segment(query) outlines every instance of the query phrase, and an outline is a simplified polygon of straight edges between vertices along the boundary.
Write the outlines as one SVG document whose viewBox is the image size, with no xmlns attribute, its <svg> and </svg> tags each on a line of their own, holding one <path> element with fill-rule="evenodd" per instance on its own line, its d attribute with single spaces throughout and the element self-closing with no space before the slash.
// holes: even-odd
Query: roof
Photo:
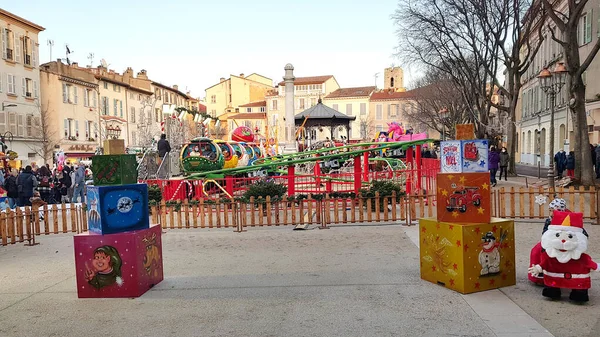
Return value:
<svg viewBox="0 0 600 337">
<path fill-rule="evenodd" d="M 0 8 L 0 14 L 4 15 L 24 24 L 29 26 L 39 31 L 43 31 L 46 29 L 45 28 L 25 19 L 14 14 L 4 10 Z"/>
<path fill-rule="evenodd" d="M 248 104 L 241 105 L 238 107 L 266 107 L 266 101 L 255 101 L 257 102 L 246 103 Z"/>
<path fill-rule="evenodd" d="M 301 121 L 308 117 L 308 118 L 312 120 L 317 119 L 332 119 L 332 118 L 344 120 L 354 120 L 357 118 L 354 116 L 349 116 L 344 114 L 324 105 L 320 99 L 318 104 L 296 115 L 295 118 L 296 121 Z"/>
<path fill-rule="evenodd" d="M 172 87 L 170 87 L 161 83 L 153 81 L 151 81 L 152 84 L 167 90 L 169 90 L 178 94 L 179 95 L 185 97 L 183 98 L 187 98 L 187 94 L 184 93 Z"/>
<path fill-rule="evenodd" d="M 248 78 L 249 76 L 254 75 L 260 76 L 266 79 L 271 80 L 270 78 L 261 75 L 256 73 L 253 73 L 247 76 L 243 77 L 242 77 L 231 74 L 229 78 L 219 82 L 205 89 L 206 90 L 208 90 L 214 87 L 227 81 L 230 81 L 232 77 L 234 77 L 242 79 L 259 84 L 265 86 L 273 87 L 270 85 L 269 85 L 253 80 Z"/>
<path fill-rule="evenodd" d="M 234 115 L 229 116 L 227 119 L 266 119 L 266 113 L 262 112 L 257 112 L 259 113 L 238 113 Z"/>
<path fill-rule="evenodd" d="M 370 98 L 371 101 L 378 100 L 391 100 L 408 99 L 413 98 L 416 94 L 412 91 L 398 92 L 392 89 L 387 89 L 385 90 L 384 90 L 373 92 Z"/>
<path fill-rule="evenodd" d="M 304 85 L 317 84 L 321 84 L 325 82 L 329 79 L 333 77 L 333 75 L 323 75 L 325 76 L 320 76 L 300 77 L 296 77 L 294 81 L 294 85 Z M 277 85 L 283 85 L 285 84 L 284 80 Z"/>
<path fill-rule="evenodd" d="M 325 99 L 337 98 L 348 97 L 366 97 L 370 96 L 372 92 L 376 90 L 376 86 L 369 86 L 365 87 L 341 88 L 334 91 L 325 97 Z"/>
</svg>

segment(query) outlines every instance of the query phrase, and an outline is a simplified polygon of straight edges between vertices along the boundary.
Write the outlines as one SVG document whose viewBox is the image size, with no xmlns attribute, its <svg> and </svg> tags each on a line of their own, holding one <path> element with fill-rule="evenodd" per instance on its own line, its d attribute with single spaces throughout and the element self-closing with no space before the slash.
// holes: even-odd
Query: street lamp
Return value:
<svg viewBox="0 0 600 337">
<path fill-rule="evenodd" d="M 17 107 L 17 104 L 8 104 L 2 103 L 2 111 L 6 110 L 5 109 L 5 108 L 10 107 Z"/>
<path fill-rule="evenodd" d="M 116 139 L 120 137 L 121 131 L 120 127 L 118 126 L 115 127 L 111 125 L 106 128 L 107 135 L 113 139 Z"/>
<path fill-rule="evenodd" d="M 560 61 L 552 72 L 546 68 L 543 69 L 537 77 L 540 81 L 541 87 L 544 92 L 550 99 L 550 156 L 548 172 L 548 176 L 549 188 L 554 191 L 555 187 L 554 161 L 552 157 L 554 156 L 554 134 L 555 130 L 554 123 L 555 105 L 556 97 L 560 92 L 566 81 L 567 70 L 564 64 Z"/>
<path fill-rule="evenodd" d="M 442 140 L 446 141 L 445 132 L 445 125 L 448 118 L 449 110 L 445 107 L 439 111 L 442 121 Z"/>
</svg>

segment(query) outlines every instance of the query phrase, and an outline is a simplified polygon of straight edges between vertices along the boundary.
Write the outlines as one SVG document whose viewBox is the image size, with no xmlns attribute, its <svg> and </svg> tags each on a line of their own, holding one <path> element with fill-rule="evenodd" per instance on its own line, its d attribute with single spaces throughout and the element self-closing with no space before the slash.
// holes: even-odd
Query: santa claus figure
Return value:
<svg viewBox="0 0 600 337">
<path fill-rule="evenodd" d="M 598 270 L 598 264 L 592 260 L 586 253 L 588 241 L 583 232 L 583 214 L 566 212 L 554 211 L 552 221 L 547 230 L 542 237 L 541 243 L 543 250 L 540 263 L 529 268 L 530 273 L 537 276 L 543 273 L 544 287 L 542 295 L 552 299 L 561 299 L 561 288 L 572 289 L 569 298 L 576 302 L 585 302 L 589 301 L 588 290 L 591 286 L 590 272 Z"/>
</svg>

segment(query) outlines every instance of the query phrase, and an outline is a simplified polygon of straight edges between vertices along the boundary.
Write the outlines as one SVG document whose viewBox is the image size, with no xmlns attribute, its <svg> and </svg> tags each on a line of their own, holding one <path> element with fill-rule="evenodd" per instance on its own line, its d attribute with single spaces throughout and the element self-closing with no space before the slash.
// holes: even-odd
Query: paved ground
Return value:
<svg viewBox="0 0 600 337">
<path fill-rule="evenodd" d="M 165 280 L 139 299 L 76 299 L 72 238 L 67 234 L 39 238 L 42 244 L 36 247 L 14 246 L 0 248 L 0 336 L 156 336 L 551 336 L 546 329 L 556 336 L 598 336 L 600 309 L 599 273 L 594 275 L 595 286 L 590 293 L 592 301 L 583 307 L 566 302 L 548 302 L 540 296 L 541 289 L 526 283 L 526 272 L 529 250 L 539 235 L 540 224 L 518 223 L 517 228 L 518 284 L 514 287 L 468 295 L 462 295 L 419 279 L 416 227 L 388 226 L 347 226 L 324 230 L 293 231 L 289 228 L 252 229 L 240 234 L 225 230 L 172 230 L 164 235 Z M 600 244 L 592 243 L 591 255 L 600 260 Z M 600 227 L 589 227 L 590 237 L 600 237 Z"/>
</svg>

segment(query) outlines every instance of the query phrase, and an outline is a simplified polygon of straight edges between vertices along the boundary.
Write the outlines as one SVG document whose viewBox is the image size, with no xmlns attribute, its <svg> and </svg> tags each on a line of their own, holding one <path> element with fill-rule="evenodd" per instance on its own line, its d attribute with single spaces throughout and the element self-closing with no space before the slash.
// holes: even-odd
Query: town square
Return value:
<svg viewBox="0 0 600 337">
<path fill-rule="evenodd" d="M 600 223 L 600 98 L 595 73 L 600 42 L 597 1 L 383 1 L 371 4 L 344 3 L 334 0 L 293 3 L 270 1 L 213 3 L 108 1 L 102 7 L 119 14 L 110 20 L 96 5 L 35 0 L 1 5 L 0 20 L 0 336 L 498 336 L 600 336 L 600 245 L 595 241 Z"/>
</svg>

